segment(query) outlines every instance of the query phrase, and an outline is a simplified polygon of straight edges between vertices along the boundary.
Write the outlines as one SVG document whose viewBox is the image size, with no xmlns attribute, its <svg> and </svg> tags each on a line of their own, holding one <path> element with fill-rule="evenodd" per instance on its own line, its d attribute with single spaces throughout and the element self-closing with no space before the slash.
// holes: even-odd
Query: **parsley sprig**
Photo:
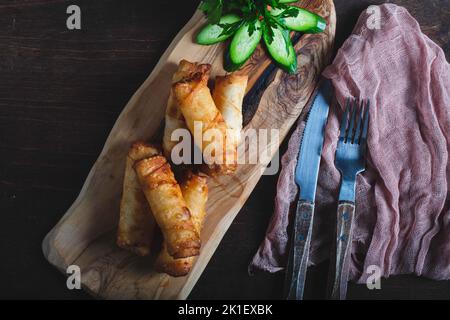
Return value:
<svg viewBox="0 0 450 320">
<path fill-rule="evenodd" d="M 297 56 L 290 35 L 290 31 L 296 31 L 308 33 L 324 32 L 326 25 L 326 20 L 314 13 L 302 8 L 287 4 L 297 1 L 291 0 L 202 0 L 200 8 L 208 19 L 208 24 L 204 26 L 196 36 L 197 44 L 212 45 L 226 40 L 233 36 L 232 40 L 224 56 L 224 69 L 230 72 L 238 70 L 252 55 L 262 38 L 269 53 L 278 65 L 291 73 L 295 73 L 297 68 Z"/>
<path fill-rule="evenodd" d="M 223 28 L 222 35 L 232 35 L 243 24 L 248 23 L 250 36 L 256 28 L 255 24 L 257 19 L 261 21 L 263 28 L 267 30 L 270 44 L 273 40 L 274 34 L 272 28 L 276 28 L 279 24 L 280 19 L 290 17 L 295 17 L 298 12 L 295 8 L 282 3 L 278 0 L 205 0 L 201 2 L 200 8 L 205 14 L 210 24 L 218 24 Z M 227 24 L 219 24 L 220 17 L 229 13 L 236 13 L 242 16 L 242 20 L 238 22 Z M 269 11 L 275 8 L 281 9 L 281 13 L 278 15 L 272 15 Z"/>
</svg>

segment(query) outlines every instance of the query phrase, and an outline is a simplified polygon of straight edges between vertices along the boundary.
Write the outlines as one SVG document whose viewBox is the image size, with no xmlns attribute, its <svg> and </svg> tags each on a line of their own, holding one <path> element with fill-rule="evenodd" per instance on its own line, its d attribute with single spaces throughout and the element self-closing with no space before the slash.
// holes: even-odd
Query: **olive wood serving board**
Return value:
<svg viewBox="0 0 450 320">
<path fill-rule="evenodd" d="M 48 233 L 43 242 L 43 252 L 48 261 L 65 274 L 69 265 L 80 266 L 82 287 L 96 297 L 106 299 L 186 299 L 197 281 L 230 225 L 259 180 L 267 163 L 240 165 L 234 176 L 208 179 L 209 197 L 207 205 L 207 215 L 202 233 L 202 250 L 190 273 L 186 277 L 175 278 L 153 271 L 154 255 L 142 258 L 118 248 L 115 242 L 126 154 L 131 144 L 137 140 L 155 141 L 159 139 L 172 77 L 180 59 L 212 64 L 211 78 L 227 73 L 223 70 L 223 53 L 226 45 L 201 46 L 194 43 L 194 36 L 205 23 L 204 15 L 198 9 L 192 18 L 173 40 L 150 75 L 131 98 L 118 118 L 99 157 L 90 172 L 78 197 L 55 227 Z M 336 18 L 333 0 L 303 0 L 294 4 L 314 12 L 326 18 L 328 26 L 323 34 L 303 34 L 295 44 L 299 66 L 297 74 L 290 75 L 275 67 L 260 45 L 253 56 L 239 72 L 249 75 L 249 86 L 244 105 L 245 131 L 251 129 L 279 129 L 279 142 L 270 141 L 256 152 L 260 154 L 267 152 L 272 156 L 299 116 L 306 114 L 310 99 L 316 88 L 321 72 L 330 61 L 335 34 Z M 254 152 L 246 146 L 246 153 Z"/>
</svg>

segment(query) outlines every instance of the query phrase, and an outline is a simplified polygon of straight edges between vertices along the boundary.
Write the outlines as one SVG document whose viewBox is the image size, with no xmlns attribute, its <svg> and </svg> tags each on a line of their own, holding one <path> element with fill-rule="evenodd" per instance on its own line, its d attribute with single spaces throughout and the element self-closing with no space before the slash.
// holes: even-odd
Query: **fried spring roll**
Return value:
<svg viewBox="0 0 450 320">
<path fill-rule="evenodd" d="M 154 215 L 155 219 L 161 230 L 167 245 L 167 250 L 170 255 L 175 258 L 184 258 L 198 255 L 200 250 L 200 238 L 192 220 L 190 212 L 182 195 L 181 190 L 165 157 L 161 156 L 156 156 L 136 162 L 134 167 L 146 198 Z"/>
<path fill-rule="evenodd" d="M 130 149 L 126 161 L 122 195 L 120 207 L 120 214 L 117 237 L 117 246 L 133 252 L 141 256 L 149 255 L 150 251 L 155 223 L 152 213 L 143 193 L 135 172 L 133 166 L 135 162 L 159 154 L 159 151 L 154 147 L 141 142 L 136 142 Z"/>
<path fill-rule="evenodd" d="M 173 94 L 173 90 L 171 89 L 166 109 L 165 120 L 165 125 L 163 139 L 163 150 L 166 157 L 170 159 L 172 150 L 179 141 L 172 141 L 172 134 L 175 130 L 180 129 L 186 129 L 186 126 L 184 118 L 181 112 L 176 99 L 175 99 Z M 186 60 L 182 60 L 179 64 L 178 69 L 174 74 L 172 78 L 172 84 L 176 83 L 184 78 L 189 77 L 189 75 L 209 69 L 208 65 L 193 63 Z"/>
<path fill-rule="evenodd" d="M 205 209 L 208 196 L 208 191 L 206 178 L 191 173 L 183 182 L 181 186 L 182 193 L 184 198 L 191 213 L 193 223 L 199 234 L 201 231 L 206 213 Z M 193 257 L 179 259 L 175 259 L 167 252 L 167 248 L 164 242 L 162 249 L 156 261 L 156 270 L 170 275 L 176 277 L 187 275 L 191 269 L 195 258 Z"/>
<path fill-rule="evenodd" d="M 243 118 L 242 115 L 242 106 L 248 82 L 248 76 L 242 75 L 237 75 L 233 73 L 226 76 L 217 76 L 215 80 L 215 87 L 213 93 L 213 99 L 218 109 L 221 113 L 230 131 L 231 138 L 236 145 L 240 144 Z"/>
<path fill-rule="evenodd" d="M 217 108 L 212 97 L 209 89 L 207 83 L 209 76 L 209 70 L 205 69 L 195 73 L 173 85 L 173 94 L 185 119 L 186 125 L 194 137 L 195 144 L 202 150 L 205 162 L 208 166 L 208 173 L 213 175 L 218 174 L 230 174 L 235 171 L 237 159 L 237 149 L 231 138 L 227 136 L 227 126 L 220 112 Z M 196 128 L 201 127 L 201 133 L 196 135 Z"/>
<path fill-rule="evenodd" d="M 165 125 L 163 139 L 163 147 L 164 155 L 168 158 L 170 158 L 172 149 L 177 143 L 177 141 L 172 141 L 171 136 L 173 132 L 177 129 L 182 128 L 186 128 L 185 122 L 183 117 L 179 109 L 176 101 L 173 96 L 172 89 L 168 99 L 165 116 Z M 196 65 L 195 63 L 191 63 L 185 60 L 182 60 L 179 65 L 177 72 L 175 72 L 172 78 L 172 83 L 175 83 L 185 77 L 194 72 L 195 72 Z"/>
</svg>

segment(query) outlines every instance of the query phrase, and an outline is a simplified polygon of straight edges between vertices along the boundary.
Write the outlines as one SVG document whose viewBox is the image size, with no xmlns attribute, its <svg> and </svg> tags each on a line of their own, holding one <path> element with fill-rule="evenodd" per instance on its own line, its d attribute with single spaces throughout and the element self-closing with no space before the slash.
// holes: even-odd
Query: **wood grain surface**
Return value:
<svg viewBox="0 0 450 320">
<path fill-rule="evenodd" d="M 44 258 L 40 248 L 42 239 L 48 231 L 61 217 L 77 196 L 115 121 L 130 97 L 144 81 L 176 34 L 188 22 L 199 1 L 134 0 L 130 1 L 113 0 L 79 1 L 56 0 L 14 1 L 0 0 L 0 148 L 2 156 L 0 160 L 0 210 L 2 217 L 0 228 L 0 248 L 1 254 L 0 275 L 0 298 L 90 298 L 84 291 L 67 289 L 64 276 L 49 265 Z M 189 297 L 193 299 L 209 298 L 254 299 L 282 298 L 284 274 L 271 275 L 263 273 L 248 277 L 247 266 L 262 239 L 272 211 L 277 176 L 265 176 L 260 181 L 229 229 Z M 382 290 L 369 290 L 363 285 L 349 284 L 348 299 L 432 298 L 437 299 L 450 298 L 450 282 L 429 280 L 409 275 L 382 280 Z M 426 34 L 443 48 L 446 55 L 450 60 L 449 29 L 450 25 L 449 0 L 395 0 L 390 2 L 405 6 L 418 21 Z M 378 0 L 335 0 L 338 21 L 335 48 L 339 47 L 350 33 L 360 13 L 369 5 L 385 2 Z M 307 297 L 323 298 L 328 262 L 310 270 Z M 68 31 L 65 25 L 66 9 L 69 4 L 78 4 L 82 10 L 82 31 Z M 287 147 L 283 144 L 281 152 Z"/>
<path fill-rule="evenodd" d="M 185 299 L 200 276 L 228 228 L 254 188 L 264 171 L 266 165 L 259 160 L 257 164 L 241 164 L 233 176 L 208 179 L 209 194 L 206 210 L 207 214 L 202 233 L 202 249 L 190 273 L 184 277 L 174 278 L 154 271 L 152 267 L 153 257 L 147 258 L 138 257 L 117 247 L 115 240 L 125 160 L 129 147 L 137 140 L 157 142 L 160 138 L 159 132 L 162 126 L 172 77 L 180 60 L 184 59 L 212 64 L 211 77 L 226 74 L 222 67 L 225 45 L 201 46 L 194 43 L 193 38 L 206 21 L 202 13 L 198 10 L 171 43 L 150 75 L 129 101 L 120 115 L 109 136 L 102 152 L 90 172 L 77 199 L 56 226 L 46 237 L 43 243 L 44 255 L 52 264 L 63 272 L 71 265 L 78 265 L 82 271 L 82 285 L 87 291 L 100 298 L 113 299 Z M 282 141 L 291 127 L 306 106 L 317 85 L 321 72 L 331 59 L 336 21 L 334 5 L 331 0 L 318 1 L 300 1 L 296 4 L 317 13 L 327 19 L 327 28 L 324 33 L 303 35 L 294 46 L 299 56 L 298 60 L 299 66 L 296 75 L 290 75 L 277 68 L 263 79 L 262 75 L 270 62 L 262 47 L 257 48 L 256 53 L 239 73 L 249 75 L 249 90 L 253 88 L 257 81 L 264 81 L 264 85 L 257 89 L 261 91 L 256 102 L 258 106 L 250 121 L 244 128 L 244 132 L 255 129 L 277 130 Z M 251 160 L 255 151 L 259 157 L 269 154 L 269 161 L 277 151 L 280 141 L 270 140 L 265 144 L 258 143 L 258 151 L 246 144 L 246 157 Z"/>
</svg>

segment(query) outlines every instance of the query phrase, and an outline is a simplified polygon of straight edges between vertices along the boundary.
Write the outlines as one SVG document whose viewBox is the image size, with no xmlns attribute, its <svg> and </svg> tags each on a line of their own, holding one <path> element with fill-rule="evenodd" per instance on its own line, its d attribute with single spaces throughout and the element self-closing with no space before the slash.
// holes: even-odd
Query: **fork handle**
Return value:
<svg viewBox="0 0 450 320">
<path fill-rule="evenodd" d="M 344 201 L 340 201 L 338 206 L 337 215 L 336 246 L 336 253 L 334 266 L 334 274 L 331 299 L 336 300 L 343 300 L 346 298 L 348 277 L 352 242 L 353 224 L 355 209 L 355 204 L 352 202 Z"/>
<path fill-rule="evenodd" d="M 315 204 L 307 201 L 299 200 L 295 217 L 294 228 L 292 235 L 291 248 L 287 270 L 285 286 L 287 290 L 287 300 L 302 300 L 304 292 L 306 275 L 308 264 L 311 239 L 313 223 L 314 205 Z"/>
</svg>

